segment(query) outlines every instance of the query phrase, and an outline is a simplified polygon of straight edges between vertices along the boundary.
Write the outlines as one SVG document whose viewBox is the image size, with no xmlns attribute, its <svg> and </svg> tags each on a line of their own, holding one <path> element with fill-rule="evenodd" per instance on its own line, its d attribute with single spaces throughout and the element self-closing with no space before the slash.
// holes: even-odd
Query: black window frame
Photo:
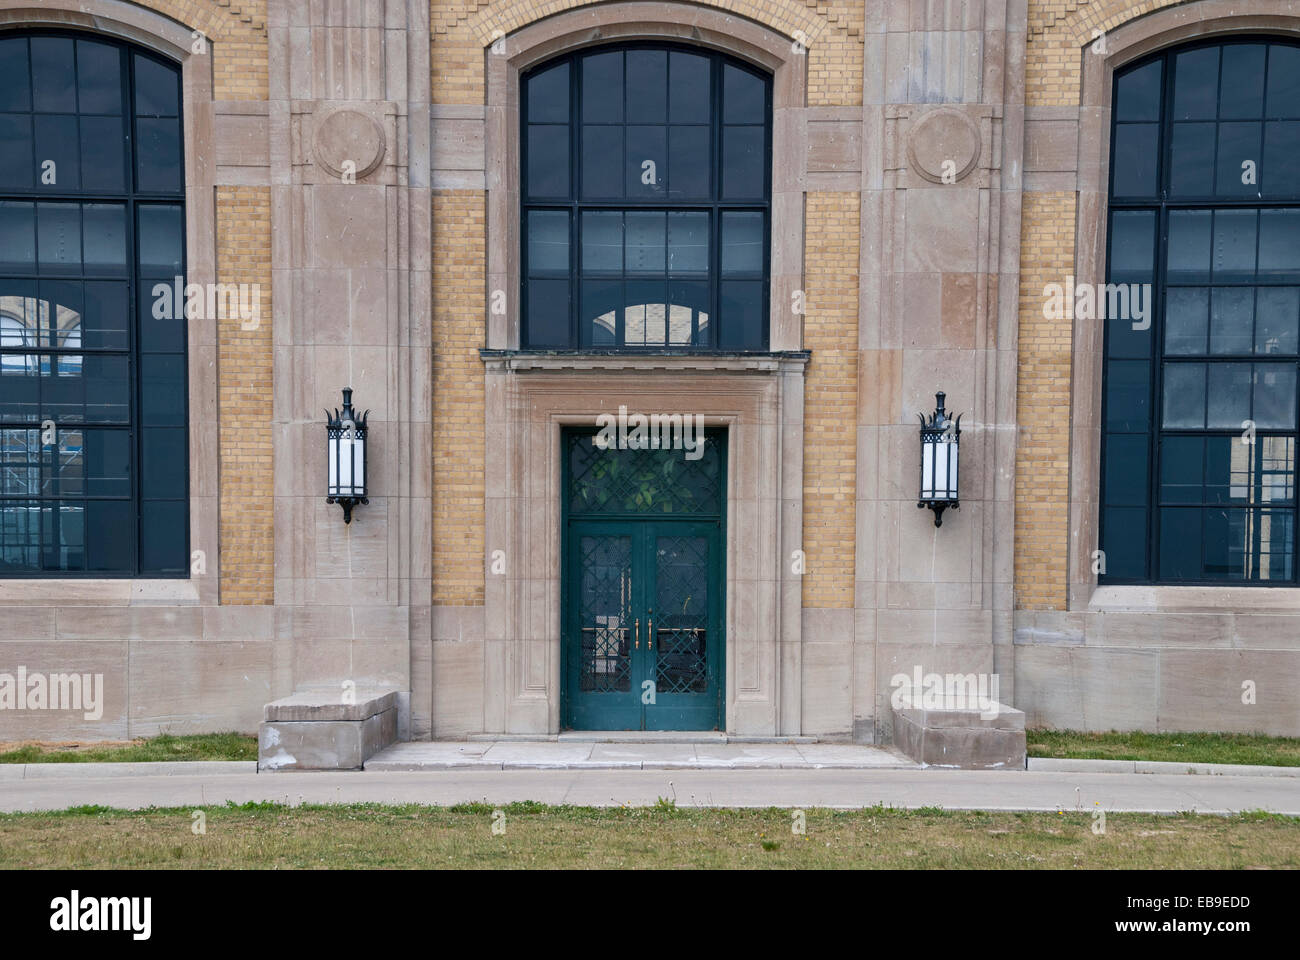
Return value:
<svg viewBox="0 0 1300 960">
<path fill-rule="evenodd" d="M 1146 403 L 1148 412 L 1143 576 L 1098 572 L 1098 585 L 1293 588 L 1300 584 L 1300 499 L 1296 471 L 1291 475 L 1290 502 L 1213 503 L 1162 500 L 1161 442 L 1169 437 L 1230 438 L 1236 443 L 1243 435 L 1242 428 L 1164 427 L 1165 370 L 1169 365 L 1198 364 L 1206 366 L 1208 403 L 1209 373 L 1215 363 L 1290 365 L 1297 373 L 1293 428 L 1256 428 L 1254 445 L 1250 446 L 1252 490 L 1264 482 L 1264 439 L 1274 437 L 1290 440 L 1293 456 L 1300 453 L 1300 352 L 1277 355 L 1256 352 L 1252 352 L 1167 355 L 1165 305 L 1169 289 L 1168 264 L 1170 214 L 1186 211 L 1255 211 L 1256 275 L 1248 280 L 1219 278 L 1212 273 L 1207 279 L 1173 282 L 1172 288 L 1207 288 L 1212 299 L 1214 289 L 1227 287 L 1255 291 L 1271 287 L 1300 287 L 1300 277 L 1262 278 L 1258 275 L 1261 211 L 1300 210 L 1300 177 L 1291 193 L 1233 197 L 1214 194 L 1218 181 L 1218 123 L 1257 121 L 1221 116 L 1223 97 L 1223 49 L 1240 45 L 1264 45 L 1265 51 L 1256 182 L 1259 186 L 1268 121 L 1300 121 L 1298 117 L 1269 115 L 1267 73 L 1271 47 L 1286 46 L 1300 50 L 1300 40 L 1282 35 L 1249 34 L 1204 38 L 1165 48 L 1125 65 L 1112 76 L 1105 258 L 1107 283 L 1129 283 L 1125 280 L 1112 280 L 1115 213 L 1148 212 L 1154 215 L 1148 366 Z M 1219 577 L 1181 578 L 1161 577 L 1161 512 L 1171 507 L 1196 508 L 1201 514 L 1200 556 L 1205 567 L 1205 513 L 1218 508 L 1260 515 L 1265 509 L 1290 515 L 1290 578 L 1254 579 Z M 1173 160 L 1175 61 L 1182 54 L 1210 48 L 1220 50 L 1215 119 L 1183 121 L 1216 124 L 1209 193 L 1170 195 Z M 1156 187 L 1150 196 L 1115 196 L 1118 130 L 1121 124 L 1151 122 L 1119 120 L 1119 88 L 1121 79 L 1156 62 L 1161 62 L 1157 150 Z M 1098 463 L 1098 546 L 1107 558 L 1108 497 L 1108 440 L 1115 436 L 1142 436 L 1142 431 L 1110 430 L 1110 362 L 1132 359 L 1123 354 L 1112 357 L 1113 331 L 1110 320 L 1104 320 Z M 1207 472 L 1210 448 L 1206 443 L 1202 463 L 1203 478 Z M 1257 550 L 1260 540 L 1257 524 L 1253 542 Z"/>
<path fill-rule="evenodd" d="M 773 124 L 773 74 L 734 56 L 710 48 L 670 41 L 645 40 L 609 43 L 579 49 L 531 66 L 519 76 L 519 241 L 520 345 L 524 351 L 590 354 L 767 354 L 771 348 L 771 259 Z M 710 59 L 710 199 L 702 200 L 634 199 L 584 200 L 579 197 L 582 178 L 582 77 L 579 62 L 585 56 L 632 50 L 679 51 Z M 581 214 L 590 211 L 631 212 L 707 212 L 709 216 L 709 319 L 707 344 L 583 346 L 581 326 Z M 759 348 L 747 349 L 720 346 L 721 256 L 721 217 L 724 212 L 761 212 L 763 219 L 762 275 L 760 279 L 762 292 Z M 540 211 L 567 212 L 569 219 L 569 334 L 567 346 L 534 346 L 530 341 L 528 227 L 529 213 Z M 527 84 L 530 78 L 565 62 L 569 63 L 568 200 L 529 200 L 527 193 L 529 110 Z M 737 68 L 763 81 L 765 92 L 762 200 L 721 200 L 724 65 Z M 628 128 L 625 86 L 624 129 Z"/>
<path fill-rule="evenodd" d="M 123 131 L 121 146 L 124 190 L 75 190 L 40 184 L 36 137 L 32 139 L 34 177 L 31 188 L 20 188 L 0 181 L 0 202 L 109 203 L 124 205 L 126 270 L 123 275 L 102 276 L 86 271 L 84 229 L 80 272 L 55 276 L 43 273 L 35 257 L 31 274 L 6 271 L 3 278 L 39 284 L 42 280 L 59 279 L 76 282 L 111 279 L 126 282 L 126 348 L 112 350 L 42 346 L 27 348 L 0 348 L 0 355 L 46 355 L 126 357 L 128 417 L 123 423 L 73 422 L 56 423 L 55 459 L 61 434 L 85 429 L 123 431 L 129 436 L 130 496 L 37 494 L 0 494 L 0 514 L 7 502 L 35 503 L 40 511 L 46 503 L 53 507 L 53 544 L 41 536 L 41 557 L 58 550 L 58 518 L 61 505 L 99 500 L 124 501 L 131 505 L 131 565 L 116 569 L 0 569 L 0 579 L 21 580 L 148 579 L 189 579 L 191 575 L 189 357 L 188 324 L 184 317 L 184 302 L 172 305 L 179 312 L 179 351 L 146 351 L 142 342 L 141 310 L 151 302 L 151 287 L 162 281 L 141 268 L 138 223 L 140 209 L 151 206 L 180 208 L 179 278 L 182 292 L 188 282 L 185 116 L 182 64 L 132 42 L 89 30 L 50 28 L 23 28 L 0 31 L 0 40 L 24 38 L 28 41 L 29 92 L 33 91 L 30 40 L 41 38 L 84 40 L 118 49 Z M 144 496 L 144 462 L 143 358 L 149 355 L 179 357 L 180 429 L 183 441 L 180 497 Z M 169 114 L 137 113 L 136 58 L 151 61 L 175 75 L 179 182 L 177 191 L 140 189 L 137 151 L 139 119 L 170 119 Z M 148 567 L 142 562 L 146 546 L 145 503 L 182 503 L 183 553 L 176 568 Z M 0 417 L 0 429 L 41 431 L 41 423 Z M 72 86 L 78 92 L 79 61 L 74 51 Z M 83 531 L 89 539 L 90 525 L 83 512 Z M 33 92 L 29 116 L 38 116 Z M 72 117 L 97 116 L 77 110 Z"/>
</svg>

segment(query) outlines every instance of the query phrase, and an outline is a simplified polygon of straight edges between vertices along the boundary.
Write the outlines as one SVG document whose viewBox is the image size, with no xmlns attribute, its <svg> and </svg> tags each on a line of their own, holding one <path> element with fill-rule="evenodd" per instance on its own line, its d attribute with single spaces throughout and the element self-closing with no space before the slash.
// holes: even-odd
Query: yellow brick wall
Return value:
<svg viewBox="0 0 1300 960">
<path fill-rule="evenodd" d="M 151 8 L 202 34 L 207 40 L 207 54 L 213 57 L 212 67 L 215 100 L 265 100 L 268 96 L 268 53 L 265 0 L 144 0 L 141 5 Z"/>
<path fill-rule="evenodd" d="M 857 389 L 857 356 L 860 196 L 857 192 L 809 193 L 806 199 L 806 315 L 804 319 L 804 347 L 812 352 L 805 383 L 804 501 L 803 540 L 807 572 L 802 581 L 802 602 L 805 607 L 851 608 L 854 604 Z"/>
<path fill-rule="evenodd" d="M 810 105 L 860 104 L 861 100 L 864 8 L 863 0 L 703 0 L 703 5 L 718 7 L 768 26 L 806 45 L 808 60 L 808 100 Z M 432 101 L 447 104 L 481 104 L 484 100 L 485 49 L 493 39 L 508 34 L 533 21 L 561 11 L 591 4 L 595 0 L 431 0 L 432 54 Z"/>
<path fill-rule="evenodd" d="M 271 278 L 270 191 L 268 187 L 218 187 L 217 192 L 217 280 L 222 283 L 251 283 L 260 285 L 259 319 L 253 329 L 243 329 L 246 324 L 237 316 L 218 320 L 219 524 L 221 566 L 220 597 L 222 604 L 265 604 L 273 602 L 274 523 L 273 519 Z"/>
<path fill-rule="evenodd" d="M 478 352 L 485 344 L 486 196 L 482 191 L 437 191 L 433 197 L 432 294 L 433 384 L 433 604 L 476 605 L 484 603 L 484 427 L 485 419 L 484 370 Z"/>
</svg>

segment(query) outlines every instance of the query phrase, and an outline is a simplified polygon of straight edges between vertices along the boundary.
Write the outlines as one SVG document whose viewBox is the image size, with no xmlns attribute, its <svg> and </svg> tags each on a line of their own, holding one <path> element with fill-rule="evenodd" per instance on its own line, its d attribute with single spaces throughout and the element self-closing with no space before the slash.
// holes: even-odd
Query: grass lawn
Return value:
<svg viewBox="0 0 1300 960">
<path fill-rule="evenodd" d="M 27 742 L 15 744 L 0 744 L 0 763 L 176 761 L 209 760 L 257 760 L 257 737 L 234 733 L 221 733 L 180 736 L 165 735 L 122 742 Z"/>
<path fill-rule="evenodd" d="M 793 811 L 678 808 L 662 800 L 658 807 L 601 809 L 514 803 L 496 812 L 490 805 L 469 804 L 446 808 L 419 806 L 254 804 L 206 808 L 203 834 L 195 835 L 192 809 L 154 809 L 136 812 L 90 807 L 54 813 L 0 814 L 0 868 L 618 868 L 1191 868 L 1300 868 L 1300 818 L 1261 813 L 1236 816 L 1110 814 L 1103 834 L 1094 834 L 1092 812 L 1022 813 L 873 809 L 853 811 L 806 810 L 806 833 L 792 833 Z M 503 833 L 493 834 L 493 821 L 505 823 Z"/>
<path fill-rule="evenodd" d="M 1165 761 L 1286 766 L 1300 766 L 1300 739 L 1249 734 L 1207 733 L 1161 733 L 1121 732 L 1093 733 L 1073 731 L 1026 730 L 1028 755 L 1032 757 Z"/>
</svg>

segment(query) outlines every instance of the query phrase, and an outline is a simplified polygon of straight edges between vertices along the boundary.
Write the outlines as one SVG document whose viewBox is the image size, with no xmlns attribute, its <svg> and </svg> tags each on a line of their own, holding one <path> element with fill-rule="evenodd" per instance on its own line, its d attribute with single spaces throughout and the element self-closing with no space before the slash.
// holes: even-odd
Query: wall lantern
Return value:
<svg viewBox="0 0 1300 960">
<path fill-rule="evenodd" d="M 351 402 L 352 388 L 343 388 L 343 409 L 327 412 L 328 504 L 338 503 L 343 508 L 345 523 L 350 524 L 352 508 L 358 504 L 368 504 L 366 489 L 366 442 L 368 409 L 361 417 L 357 416 Z"/>
<path fill-rule="evenodd" d="M 939 391 L 936 395 L 936 409 L 927 423 L 924 414 L 918 414 L 921 422 L 921 480 L 917 508 L 928 507 L 934 511 L 936 528 L 942 526 L 942 512 L 949 507 L 959 509 L 958 489 L 960 414 L 954 421 L 944 409 L 945 393 Z"/>
</svg>

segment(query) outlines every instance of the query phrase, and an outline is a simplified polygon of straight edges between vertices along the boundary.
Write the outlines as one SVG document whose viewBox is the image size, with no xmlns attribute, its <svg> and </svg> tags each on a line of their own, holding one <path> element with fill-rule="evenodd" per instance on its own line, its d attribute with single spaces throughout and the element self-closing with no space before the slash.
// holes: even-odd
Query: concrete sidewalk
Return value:
<svg viewBox="0 0 1300 960">
<path fill-rule="evenodd" d="M 469 768 L 433 771 L 389 771 L 153 776 L 121 776 L 103 779 L 77 778 L 0 779 L 0 811 L 56 810 L 86 803 L 137 809 L 152 806 L 197 808 L 230 802 L 270 801 L 288 803 L 414 803 L 444 805 L 476 800 L 497 804 L 529 800 L 552 804 L 649 806 L 664 796 L 683 806 L 856 808 L 877 805 L 907 808 L 934 806 L 950 809 L 1182 812 L 1225 814 L 1249 810 L 1263 810 L 1300 816 L 1300 782 L 1294 778 L 1015 771 L 970 771 L 933 769 L 496 769 Z"/>
</svg>

